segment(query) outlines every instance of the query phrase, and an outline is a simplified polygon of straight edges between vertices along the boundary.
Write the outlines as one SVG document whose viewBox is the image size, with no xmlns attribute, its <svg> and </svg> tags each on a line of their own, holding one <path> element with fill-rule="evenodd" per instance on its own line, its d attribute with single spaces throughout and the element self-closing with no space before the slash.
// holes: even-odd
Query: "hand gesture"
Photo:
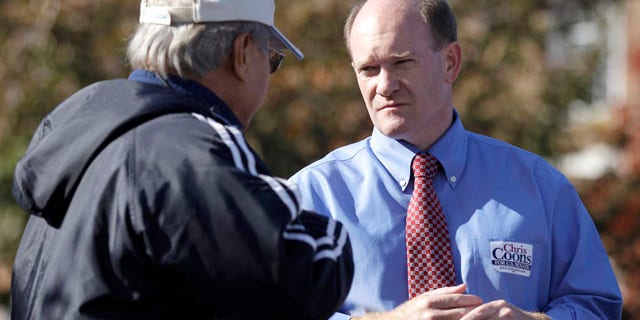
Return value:
<svg viewBox="0 0 640 320">
<path fill-rule="evenodd" d="M 359 319 L 364 320 L 368 319 L 373 320 L 377 319 L 392 320 L 396 319 L 401 320 L 457 320 L 478 307 L 482 304 L 482 299 L 474 295 L 464 294 L 466 287 L 465 283 L 457 286 L 438 289 L 425 293 L 410 300 L 390 311 L 378 313 L 372 313 L 359 317 L 353 317 L 354 320 Z"/>
<path fill-rule="evenodd" d="M 526 312 L 510 304 L 503 300 L 497 300 L 482 305 L 474 309 L 459 320 L 548 320 L 548 317 L 541 313 L 536 313 Z"/>
</svg>

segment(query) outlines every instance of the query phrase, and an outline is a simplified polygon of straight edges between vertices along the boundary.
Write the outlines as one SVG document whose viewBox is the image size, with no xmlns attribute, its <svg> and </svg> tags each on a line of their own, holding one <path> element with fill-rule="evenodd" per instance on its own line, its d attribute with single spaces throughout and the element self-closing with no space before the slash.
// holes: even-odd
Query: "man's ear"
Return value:
<svg viewBox="0 0 640 320">
<path fill-rule="evenodd" d="M 233 43 L 232 51 L 230 55 L 231 60 L 231 65 L 233 72 L 237 78 L 241 81 L 243 81 L 247 79 L 250 68 L 250 64 L 251 60 L 249 52 L 250 46 L 252 45 L 252 41 L 251 37 L 249 33 L 240 33 L 236 38 Z"/>
<path fill-rule="evenodd" d="M 457 78 L 459 74 L 461 66 L 461 47 L 457 42 L 453 42 L 445 47 L 444 52 L 446 59 L 447 66 L 446 73 L 446 79 L 448 83 L 453 84 Z"/>
</svg>

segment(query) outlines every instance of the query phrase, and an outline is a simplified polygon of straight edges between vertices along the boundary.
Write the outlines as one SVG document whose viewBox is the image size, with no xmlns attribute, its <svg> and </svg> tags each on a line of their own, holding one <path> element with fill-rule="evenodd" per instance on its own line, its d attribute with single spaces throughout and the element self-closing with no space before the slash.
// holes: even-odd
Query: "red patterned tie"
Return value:
<svg viewBox="0 0 640 320">
<path fill-rule="evenodd" d="M 442 208 L 434 189 L 432 180 L 438 169 L 438 160 L 430 154 L 417 154 L 414 159 L 412 165 L 414 177 L 414 190 L 409 205 L 406 222 L 406 238 L 407 254 L 409 299 L 428 291 L 447 286 L 453 286 L 455 282 L 455 275 L 448 229 Z"/>
</svg>

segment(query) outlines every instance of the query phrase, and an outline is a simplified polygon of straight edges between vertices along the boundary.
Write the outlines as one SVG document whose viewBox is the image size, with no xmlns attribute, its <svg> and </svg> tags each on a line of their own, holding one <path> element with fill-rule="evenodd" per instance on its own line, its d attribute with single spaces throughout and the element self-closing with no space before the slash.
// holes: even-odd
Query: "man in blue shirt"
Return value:
<svg viewBox="0 0 640 320">
<path fill-rule="evenodd" d="M 303 206 L 334 217 L 345 224 L 352 242 L 356 270 L 352 288 L 341 311 L 358 319 L 617 319 L 621 316 L 621 294 L 596 228 L 574 188 L 567 179 L 539 156 L 494 139 L 466 131 L 453 106 L 452 86 L 458 75 L 461 63 L 461 49 L 457 41 L 455 17 L 445 0 L 369 0 L 356 6 L 347 20 L 345 36 L 360 90 L 375 128 L 371 136 L 359 142 L 338 149 L 294 175 L 291 180 L 298 184 L 303 196 Z M 407 301 L 407 271 L 405 233 L 406 210 L 414 188 L 410 162 L 418 152 L 429 152 L 441 163 L 433 184 L 444 211 L 451 241 L 457 286 L 440 288 Z M 336 314 L 333 319 L 347 319 L 346 315 Z"/>
</svg>

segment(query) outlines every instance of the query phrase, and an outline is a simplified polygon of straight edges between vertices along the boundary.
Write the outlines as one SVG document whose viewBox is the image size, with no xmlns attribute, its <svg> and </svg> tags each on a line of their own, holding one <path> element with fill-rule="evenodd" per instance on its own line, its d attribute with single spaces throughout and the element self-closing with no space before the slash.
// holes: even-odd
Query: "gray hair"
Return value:
<svg viewBox="0 0 640 320">
<path fill-rule="evenodd" d="M 433 38 L 435 42 L 435 50 L 440 49 L 449 44 L 457 41 L 457 24 L 455 16 L 451 8 L 448 4 L 446 0 L 418 0 L 417 3 L 419 12 L 424 22 L 431 26 Z M 353 7 L 346 21 L 343 33 L 348 51 L 351 52 L 349 41 L 350 33 L 355 19 L 367 0 L 362 0 Z"/>
<path fill-rule="evenodd" d="M 267 48 L 270 37 L 270 31 L 264 24 L 253 22 L 231 21 L 233 22 L 221 22 L 197 24 L 183 24 L 171 26 L 148 24 L 140 24 L 129 42 L 127 53 L 127 57 L 132 68 L 137 69 L 144 69 L 154 71 L 165 77 L 171 72 L 183 78 L 190 79 L 201 77 L 220 66 L 229 55 L 234 41 L 240 33 L 249 33 L 255 43 L 262 48 Z"/>
</svg>

